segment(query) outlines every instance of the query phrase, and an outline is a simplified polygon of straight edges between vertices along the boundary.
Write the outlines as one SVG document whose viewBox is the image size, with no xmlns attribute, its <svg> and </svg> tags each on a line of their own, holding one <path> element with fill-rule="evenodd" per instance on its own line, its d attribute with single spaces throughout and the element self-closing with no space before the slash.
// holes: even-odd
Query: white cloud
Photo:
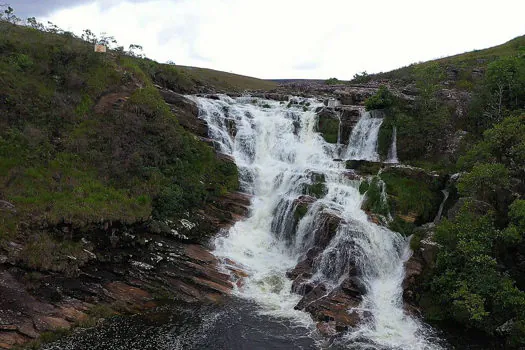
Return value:
<svg viewBox="0 0 525 350">
<path fill-rule="evenodd" d="M 323 1 L 295 0 L 267 0 L 263 1 L 239 0 L 163 0 L 149 1 L 102 0 L 89 4 L 55 11 L 47 18 L 62 27 L 79 33 L 87 27 L 96 32 L 108 32 L 125 45 L 132 43 L 142 44 L 147 56 L 162 62 L 172 60 L 178 64 L 200 66 L 265 78 L 326 78 L 335 76 L 341 79 L 350 79 L 355 72 L 365 71 L 372 72 L 385 71 L 416 62 L 496 45 L 525 33 L 525 2 L 521 0 L 479 1 L 459 0 L 424 1 L 418 0 L 377 0 L 361 1 L 327 0 Z"/>
</svg>

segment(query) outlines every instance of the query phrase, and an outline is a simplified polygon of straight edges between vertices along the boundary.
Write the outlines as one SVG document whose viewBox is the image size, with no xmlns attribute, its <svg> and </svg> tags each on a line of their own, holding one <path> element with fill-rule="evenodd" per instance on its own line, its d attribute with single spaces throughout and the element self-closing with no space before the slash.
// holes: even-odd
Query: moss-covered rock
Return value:
<svg viewBox="0 0 525 350">
<path fill-rule="evenodd" d="M 389 214 L 389 206 L 386 198 L 384 194 L 384 182 L 377 176 L 370 179 L 368 188 L 365 193 L 365 199 L 362 206 L 363 210 L 375 214 L 386 216 Z"/>
<path fill-rule="evenodd" d="M 353 169 L 357 173 L 363 175 L 376 175 L 383 166 L 383 163 L 363 160 L 346 160 L 346 169 Z"/>
<path fill-rule="evenodd" d="M 428 173 L 422 169 L 403 167 L 391 167 L 384 170 L 379 177 L 385 182 L 392 216 L 394 217 L 393 228 L 397 228 L 401 231 L 410 234 L 410 228 L 414 225 L 420 225 L 433 220 L 437 213 L 443 197 L 441 190 L 444 186 L 443 179 L 439 176 Z"/>
<path fill-rule="evenodd" d="M 326 142 L 331 143 L 337 143 L 339 134 L 339 126 L 340 122 L 339 117 L 335 112 L 335 111 L 325 108 L 318 113 L 318 120 L 317 131 L 321 133 Z"/>
</svg>

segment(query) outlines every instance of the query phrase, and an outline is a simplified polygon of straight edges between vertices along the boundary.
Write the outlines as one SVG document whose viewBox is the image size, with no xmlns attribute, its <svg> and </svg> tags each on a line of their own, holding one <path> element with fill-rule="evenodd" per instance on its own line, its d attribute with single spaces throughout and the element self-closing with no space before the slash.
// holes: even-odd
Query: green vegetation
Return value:
<svg viewBox="0 0 525 350">
<path fill-rule="evenodd" d="M 402 221 L 414 223 L 420 225 L 433 220 L 438 210 L 442 200 L 441 185 L 440 179 L 427 174 L 423 171 L 400 168 L 387 168 L 379 175 L 386 185 L 386 190 L 391 211 L 392 217 L 403 219 Z M 401 224 L 395 221 L 395 225 Z"/>
<path fill-rule="evenodd" d="M 300 203 L 295 209 L 294 213 L 294 217 L 297 221 L 303 218 L 306 214 L 308 210 L 308 204 L 304 203 Z"/>
<path fill-rule="evenodd" d="M 317 130 L 319 131 L 326 142 L 331 143 L 337 143 L 339 134 L 339 126 L 340 122 L 338 118 L 322 117 L 324 118 L 319 118 L 318 122 L 318 126 Z"/>
<path fill-rule="evenodd" d="M 0 199 L 13 203 L 17 212 L 0 211 L 0 248 L 8 238 L 27 244 L 16 258 L 31 269 L 57 271 L 72 275 L 85 260 L 76 232 L 85 232 L 109 222 L 131 225 L 144 223 L 152 218 L 162 220 L 186 217 L 221 195 L 238 188 L 238 177 L 235 165 L 217 158 L 213 149 L 182 128 L 156 89 L 155 84 L 182 92 L 192 92 L 203 86 L 240 90 L 274 85 L 259 80 L 220 72 L 195 70 L 162 64 L 139 57 L 136 44 L 128 53 L 117 47 L 106 54 L 94 53 L 92 43 L 98 40 L 115 41 L 108 36 L 98 39 L 87 30 L 81 39 L 52 25 L 46 27 L 32 19 L 29 27 L 15 25 L 7 21 L 0 21 L 0 115 Z M 54 233 L 54 226 L 70 226 L 70 236 Z M 195 240 L 201 239 L 200 233 L 196 233 Z"/>
<path fill-rule="evenodd" d="M 501 45 L 486 49 L 473 51 L 431 61 L 415 63 L 389 72 L 383 72 L 375 74 L 368 74 L 365 72 L 355 75 L 351 83 L 361 83 L 373 80 L 388 80 L 400 86 L 415 82 L 415 70 L 430 65 L 438 65 L 449 74 L 441 77 L 445 79 L 451 80 L 457 88 L 464 89 L 469 89 L 476 85 L 481 77 L 479 73 L 484 71 L 490 63 L 502 58 L 512 56 L 523 55 L 525 44 L 525 35 L 513 39 Z"/>
<path fill-rule="evenodd" d="M 378 109 L 383 109 L 386 115 L 378 136 L 378 152 L 382 160 L 386 159 L 392 140 L 393 130 L 396 126 L 397 134 L 397 144 L 398 158 L 404 161 L 435 160 L 443 156 L 443 149 L 446 145 L 446 136 L 453 127 L 450 123 L 451 113 L 448 107 L 440 101 L 438 94 L 443 72 L 440 66 L 434 64 L 417 67 L 414 72 L 414 76 L 419 93 L 414 102 L 410 104 L 393 96 L 386 86 L 381 86 L 377 93 L 366 100 L 365 105 L 367 110 Z"/>
<path fill-rule="evenodd" d="M 367 111 L 374 110 L 382 109 L 386 109 L 392 107 L 394 103 L 394 97 L 385 85 L 381 85 L 376 93 L 365 101 L 365 107 Z"/>
<path fill-rule="evenodd" d="M 327 79 L 325 82 L 326 85 L 334 85 L 341 84 L 342 82 L 336 78 L 334 77 Z"/>
<path fill-rule="evenodd" d="M 451 320 L 466 327 L 474 328 L 492 335 L 505 336 L 506 346 L 513 348 L 525 344 L 525 291 L 525 275 L 522 266 L 521 252 L 525 251 L 523 236 L 525 232 L 525 206 L 523 186 L 525 138 L 525 117 L 514 117 L 510 116 L 484 133 L 483 139 L 458 161 L 458 165 L 468 173 L 462 175 L 457 185 L 460 195 L 470 197 L 452 220 L 445 220 L 438 226 L 435 240 L 442 245 L 434 268 L 422 296 L 426 306 L 425 310 L 427 318 L 436 322 L 445 322 Z M 483 208 L 494 208 L 490 212 Z M 437 309 L 431 305 L 441 305 Z"/>
<path fill-rule="evenodd" d="M 380 170 L 383 166 L 383 164 L 379 162 L 368 161 L 364 160 L 347 160 L 346 163 L 346 168 L 348 169 L 352 169 L 356 172 L 360 174 L 367 175 L 376 175 Z"/>
<path fill-rule="evenodd" d="M 384 193 L 384 183 L 379 177 L 375 176 L 370 179 L 368 188 L 365 193 L 365 199 L 363 203 L 363 210 L 376 214 L 388 217 L 390 210 L 386 196 L 386 193 Z M 360 187 L 360 191 L 365 189 Z"/>
</svg>

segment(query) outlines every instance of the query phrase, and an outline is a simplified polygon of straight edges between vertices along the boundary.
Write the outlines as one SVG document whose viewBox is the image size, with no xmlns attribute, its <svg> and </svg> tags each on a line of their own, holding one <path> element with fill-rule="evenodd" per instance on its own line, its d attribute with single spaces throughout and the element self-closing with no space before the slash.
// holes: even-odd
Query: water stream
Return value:
<svg viewBox="0 0 525 350">
<path fill-rule="evenodd" d="M 348 348 L 405 349 L 435 349 L 426 327 L 416 319 L 406 314 L 403 307 L 401 283 L 404 277 L 404 262 L 411 256 L 407 239 L 397 233 L 372 223 L 361 209 L 362 195 L 358 192 L 359 181 L 349 179 L 343 162 L 334 161 L 338 153 L 338 145 L 327 144 L 316 130 L 317 117 L 313 110 L 322 104 L 314 99 L 304 100 L 302 105 L 292 106 L 275 101 L 255 99 L 247 96 L 233 99 L 223 95 L 220 100 L 192 97 L 199 105 L 201 118 L 208 122 L 210 136 L 216 143 L 219 151 L 233 156 L 240 171 L 242 190 L 253 195 L 250 216 L 216 238 L 214 254 L 225 261 L 234 261 L 249 274 L 235 292 L 240 297 L 259 305 L 259 314 L 277 319 L 287 319 L 298 325 L 314 330 L 314 324 L 309 314 L 293 309 L 301 297 L 291 292 L 291 282 L 286 275 L 315 243 L 313 234 L 327 215 L 340 218 L 340 224 L 334 237 L 315 262 L 312 280 L 334 287 L 347 276 L 350 267 L 355 265 L 366 291 L 359 309 L 373 315 L 357 327 L 347 332 L 339 342 Z M 383 119 L 366 112 L 353 131 L 346 154 L 346 158 L 377 160 L 377 135 Z M 297 224 L 294 214 L 296 199 L 305 193 L 305 189 L 319 179 L 324 181 L 325 190 Z M 236 126 L 232 133 L 231 123 Z"/>
<path fill-rule="evenodd" d="M 383 122 L 383 114 L 379 111 L 366 111 L 361 117 L 352 131 L 349 141 L 349 145 L 346 152 L 346 159 L 364 160 L 373 161 L 379 161 L 379 156 L 377 152 L 377 146 L 379 131 Z"/>
</svg>

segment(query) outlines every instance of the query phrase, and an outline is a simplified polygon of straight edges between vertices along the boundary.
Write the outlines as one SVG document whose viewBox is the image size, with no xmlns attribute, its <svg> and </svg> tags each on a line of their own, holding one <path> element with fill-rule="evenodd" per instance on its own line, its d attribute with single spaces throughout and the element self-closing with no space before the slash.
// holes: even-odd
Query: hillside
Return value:
<svg viewBox="0 0 525 350">
<path fill-rule="evenodd" d="M 218 268 L 219 261 L 203 247 L 211 236 L 247 215 L 251 197 L 239 192 L 239 173 L 231 157 L 217 152 L 194 99 L 183 95 L 254 92 L 252 96 L 273 99 L 281 111 L 315 111 L 307 99 L 289 99 L 289 94 L 320 98 L 338 98 L 342 106 L 317 108 L 317 130 L 328 143 L 337 144 L 343 132 L 346 144 L 364 109 L 377 112 L 382 118 L 377 137 L 377 161 L 347 160 L 344 178 L 359 185 L 359 199 L 370 220 L 399 233 L 400 242 L 411 243 L 414 255 L 405 263 L 404 300 L 412 313 L 421 313 L 427 322 L 452 334 L 460 334 L 458 344 L 479 338 L 494 348 L 518 348 L 525 344 L 525 89 L 525 35 L 500 46 L 413 65 L 390 72 L 358 76 L 352 82 L 293 80 L 268 81 L 209 69 L 159 63 L 115 46 L 105 54 L 93 52 L 93 38 L 81 38 L 52 26 L 31 22 L 29 26 L 18 26 L 1 19 L 0 23 L 0 348 L 8 348 L 76 326 L 92 326 L 109 315 L 141 312 L 169 301 L 218 303 L 235 288 L 228 274 Z M 304 191 L 303 202 L 294 203 L 293 229 L 312 203 L 326 195 L 325 175 L 309 174 L 313 183 Z M 348 316 L 337 294 L 334 304 L 320 306 L 319 322 L 330 322 L 324 312 L 339 308 L 341 318 Z M 357 285 L 345 285 L 338 291 L 353 294 L 352 304 L 357 307 L 363 290 Z M 386 163 L 394 139 L 401 164 Z M 324 245 L 335 235 L 334 226 L 326 219 Z M 314 291 L 318 303 L 325 291 L 309 286 L 301 292 Z M 245 272 L 232 261 L 233 275 L 242 276 Z M 235 127 L 229 124 L 223 127 L 233 135 Z M 221 113 L 228 114 L 228 107 L 221 106 Z M 296 270 L 300 283 L 303 271 Z"/>
<path fill-rule="evenodd" d="M 443 83 L 465 90 L 471 90 L 483 75 L 489 64 L 494 61 L 501 58 L 515 56 L 519 53 L 525 52 L 525 35 L 515 38 L 503 44 L 490 48 L 477 50 L 425 62 L 411 64 L 407 66 L 390 71 L 373 74 L 357 75 L 349 83 L 361 83 L 365 82 L 387 80 L 396 85 L 403 85 L 414 83 L 416 79 L 415 72 L 426 67 L 437 64 L 446 72 L 442 79 Z"/>
<path fill-rule="evenodd" d="M 233 288 L 226 275 L 216 272 L 217 261 L 200 245 L 220 229 L 245 214 L 249 199 L 235 192 L 239 185 L 236 166 L 231 160 L 217 153 L 207 139 L 207 126 L 199 122 L 197 105 L 180 94 L 207 92 L 242 92 L 248 89 L 272 88 L 275 84 L 257 79 L 211 70 L 162 64 L 119 50 L 112 50 L 104 54 L 94 52 L 92 43 L 55 29 L 31 28 L 0 20 L 0 296 L 0 315 L 9 325 L 0 327 L 0 348 L 9 348 L 35 338 L 42 332 L 59 330 L 80 324 L 85 325 L 100 316 L 140 311 L 155 306 L 158 300 L 175 298 L 186 301 L 217 300 Z M 134 259 L 156 263 L 158 270 L 152 270 Z"/>
</svg>

